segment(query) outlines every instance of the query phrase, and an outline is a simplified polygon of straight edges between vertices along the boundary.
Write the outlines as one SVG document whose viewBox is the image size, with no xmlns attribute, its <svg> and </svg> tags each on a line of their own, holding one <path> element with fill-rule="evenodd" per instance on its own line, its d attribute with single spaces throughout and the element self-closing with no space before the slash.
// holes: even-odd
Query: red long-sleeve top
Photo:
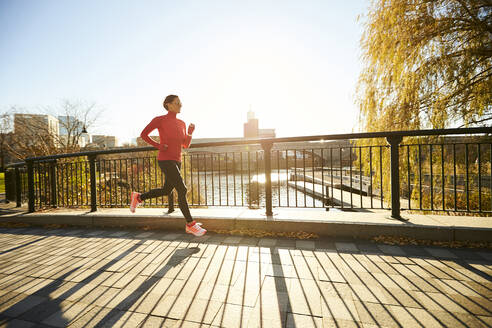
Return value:
<svg viewBox="0 0 492 328">
<path fill-rule="evenodd" d="M 191 143 L 192 136 L 186 133 L 186 125 L 183 121 L 176 118 L 176 113 L 169 111 L 167 115 L 155 117 L 143 130 L 140 135 L 142 139 L 159 150 L 158 156 L 158 160 L 173 160 L 181 163 L 181 147 L 188 148 Z M 158 129 L 160 141 L 160 143 L 155 142 L 149 135 L 154 129 Z M 165 144 L 169 147 L 165 150 L 162 149 L 161 144 Z"/>
</svg>

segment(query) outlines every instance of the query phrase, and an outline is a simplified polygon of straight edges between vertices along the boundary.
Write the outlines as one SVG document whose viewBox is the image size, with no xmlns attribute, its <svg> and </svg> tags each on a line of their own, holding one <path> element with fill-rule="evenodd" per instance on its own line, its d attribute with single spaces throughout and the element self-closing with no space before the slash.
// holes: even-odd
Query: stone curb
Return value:
<svg viewBox="0 0 492 328">
<path fill-rule="evenodd" d="M 369 239 L 381 235 L 440 241 L 452 241 L 491 242 L 492 228 L 440 226 L 421 225 L 400 223 L 396 224 L 387 223 L 347 222 L 340 221 L 334 222 L 279 220 L 280 219 L 215 218 L 196 215 L 195 220 L 202 222 L 205 228 L 210 231 L 227 230 L 242 230 L 251 229 L 272 232 L 297 232 L 301 231 L 316 234 L 321 237 L 337 237 L 361 239 Z M 89 227 L 115 227 L 144 228 L 172 231 L 183 231 L 184 223 L 183 218 L 135 215 L 75 214 L 35 214 L 22 214 L 6 217 L 0 217 L 0 222 L 21 223 L 36 225 L 45 225 L 52 224 Z"/>
</svg>

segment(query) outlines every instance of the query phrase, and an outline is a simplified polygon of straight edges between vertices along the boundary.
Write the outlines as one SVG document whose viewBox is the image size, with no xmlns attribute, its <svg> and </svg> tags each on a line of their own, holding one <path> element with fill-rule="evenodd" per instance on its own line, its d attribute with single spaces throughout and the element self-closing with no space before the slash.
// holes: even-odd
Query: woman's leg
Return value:
<svg viewBox="0 0 492 328">
<path fill-rule="evenodd" d="M 179 207 L 185 218 L 188 223 L 193 221 L 186 198 L 187 190 L 180 173 L 181 163 L 174 161 L 159 161 L 159 165 L 161 169 L 165 173 L 166 181 L 164 187 L 162 188 L 163 192 L 167 195 L 171 192 L 174 187 L 178 193 L 178 199 Z"/>
<path fill-rule="evenodd" d="M 175 185 L 173 179 L 168 178 L 168 176 L 161 166 L 160 162 L 159 160 L 159 165 L 161 169 L 161 170 L 165 175 L 165 182 L 163 187 L 161 188 L 156 188 L 144 193 L 140 194 L 140 200 L 143 201 L 147 199 L 170 195 Z"/>
<path fill-rule="evenodd" d="M 151 189 L 150 191 L 140 194 L 140 199 L 142 202 L 148 199 L 167 195 L 165 192 L 164 186 L 163 188 L 159 188 Z M 166 181 L 167 183 L 167 178 Z"/>
</svg>

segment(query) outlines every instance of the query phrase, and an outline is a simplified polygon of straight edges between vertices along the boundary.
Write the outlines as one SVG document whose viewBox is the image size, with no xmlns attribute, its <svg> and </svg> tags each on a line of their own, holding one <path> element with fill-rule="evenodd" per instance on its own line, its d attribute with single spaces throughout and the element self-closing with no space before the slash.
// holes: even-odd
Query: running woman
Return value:
<svg viewBox="0 0 492 328">
<path fill-rule="evenodd" d="M 181 112 L 182 103 L 177 95 L 170 95 L 165 98 L 163 104 L 164 108 L 168 111 L 168 115 L 157 116 L 145 127 L 141 133 L 141 138 L 145 141 L 159 150 L 158 157 L 157 156 L 159 166 L 165 177 L 165 182 L 162 188 L 153 189 L 145 193 L 131 192 L 131 199 L 130 210 L 133 214 L 137 206 L 147 199 L 168 195 L 175 189 L 177 190 L 179 207 L 186 221 L 186 226 L 185 231 L 196 236 L 203 236 L 207 231 L 201 227 L 201 224 L 194 221 L 191 216 L 186 196 L 187 190 L 180 173 L 181 165 L 181 147 L 188 148 L 191 143 L 192 135 L 195 127 L 194 124 L 190 124 L 186 134 L 186 126 L 184 122 L 176 118 L 176 115 Z M 154 129 L 158 129 L 160 143 L 155 142 L 149 135 Z"/>
</svg>

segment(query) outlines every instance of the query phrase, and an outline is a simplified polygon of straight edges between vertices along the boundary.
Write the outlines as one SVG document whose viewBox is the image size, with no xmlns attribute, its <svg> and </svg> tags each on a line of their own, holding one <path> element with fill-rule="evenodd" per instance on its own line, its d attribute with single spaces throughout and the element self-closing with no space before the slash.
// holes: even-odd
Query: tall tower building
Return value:
<svg viewBox="0 0 492 328">
<path fill-rule="evenodd" d="M 249 110 L 247 114 L 247 123 L 244 123 L 244 138 L 258 138 L 259 134 L 259 128 L 258 119 L 255 118 L 255 115 L 253 111 Z"/>
</svg>

